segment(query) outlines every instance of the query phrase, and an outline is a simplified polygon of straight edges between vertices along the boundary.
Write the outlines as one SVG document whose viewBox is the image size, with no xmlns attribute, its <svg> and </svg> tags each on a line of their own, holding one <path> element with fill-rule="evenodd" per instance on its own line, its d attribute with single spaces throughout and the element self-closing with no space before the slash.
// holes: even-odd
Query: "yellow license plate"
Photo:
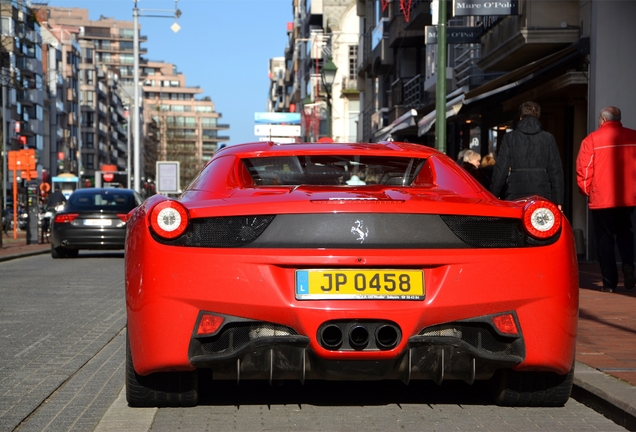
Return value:
<svg viewBox="0 0 636 432">
<path fill-rule="evenodd" d="M 296 270 L 296 299 L 384 299 L 407 300 L 424 300 L 425 290 L 423 270 L 371 269 L 341 269 L 337 270 L 327 269 Z"/>
</svg>

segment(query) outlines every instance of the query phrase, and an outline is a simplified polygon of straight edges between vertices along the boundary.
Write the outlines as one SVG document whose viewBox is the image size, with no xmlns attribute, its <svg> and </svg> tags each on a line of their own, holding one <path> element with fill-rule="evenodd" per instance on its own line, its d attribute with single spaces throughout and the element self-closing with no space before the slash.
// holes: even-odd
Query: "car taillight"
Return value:
<svg viewBox="0 0 636 432">
<path fill-rule="evenodd" d="M 79 216 L 79 214 L 73 213 L 69 213 L 67 214 L 56 214 L 54 219 L 54 223 L 70 223 L 74 220 Z"/>
<path fill-rule="evenodd" d="M 529 235 L 538 239 L 546 239 L 555 235 L 560 230 L 562 222 L 562 214 L 556 205 L 548 201 L 539 200 L 530 202 L 524 207 L 523 214 L 523 224 L 524 228 Z"/>
<path fill-rule="evenodd" d="M 159 203 L 150 211 L 150 222 L 152 230 L 160 237 L 167 239 L 173 239 L 178 237 L 184 233 L 188 226 L 189 222 L 189 215 L 187 209 L 178 201 L 167 200 Z"/>
</svg>

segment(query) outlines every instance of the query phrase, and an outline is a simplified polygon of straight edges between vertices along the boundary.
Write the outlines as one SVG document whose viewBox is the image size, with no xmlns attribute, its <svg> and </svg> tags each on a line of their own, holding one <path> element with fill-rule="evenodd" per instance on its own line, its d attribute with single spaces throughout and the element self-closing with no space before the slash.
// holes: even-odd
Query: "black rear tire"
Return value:
<svg viewBox="0 0 636 432">
<path fill-rule="evenodd" d="M 565 376 L 549 372 L 519 372 L 512 370 L 499 370 L 492 380 L 495 403 L 502 406 L 521 407 L 561 407 L 568 401 L 573 387 L 574 365 Z"/>
<path fill-rule="evenodd" d="M 187 372 L 154 373 L 147 376 L 141 376 L 134 370 L 130 348 L 129 339 L 126 335 L 126 398 L 130 407 L 190 407 L 198 405 L 198 376 L 197 371 Z"/>
<path fill-rule="evenodd" d="M 51 255 L 53 259 L 64 258 L 66 257 L 66 253 L 63 247 L 54 247 L 52 243 L 51 245 Z"/>
</svg>

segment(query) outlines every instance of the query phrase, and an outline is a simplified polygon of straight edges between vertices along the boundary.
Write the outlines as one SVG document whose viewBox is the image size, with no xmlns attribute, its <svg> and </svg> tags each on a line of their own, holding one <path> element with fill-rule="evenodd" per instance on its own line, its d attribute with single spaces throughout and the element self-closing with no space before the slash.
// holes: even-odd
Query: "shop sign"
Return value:
<svg viewBox="0 0 636 432">
<path fill-rule="evenodd" d="M 480 43 L 480 38 L 483 31 L 483 27 L 447 27 L 447 44 L 459 44 Z M 432 45 L 437 44 L 437 26 L 425 26 L 425 45 Z"/>
<path fill-rule="evenodd" d="M 454 0 L 453 5 L 453 15 L 456 17 L 465 16 L 514 15 L 518 15 L 518 0 L 504 0 L 500 1 L 482 0 Z"/>
</svg>

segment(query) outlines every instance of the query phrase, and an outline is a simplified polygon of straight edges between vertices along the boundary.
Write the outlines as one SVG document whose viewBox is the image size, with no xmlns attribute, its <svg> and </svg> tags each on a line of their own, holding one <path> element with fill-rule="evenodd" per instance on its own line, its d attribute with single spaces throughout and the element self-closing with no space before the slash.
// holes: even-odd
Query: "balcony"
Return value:
<svg viewBox="0 0 636 432">
<path fill-rule="evenodd" d="M 461 87 L 465 86 L 472 89 L 481 85 L 501 75 L 501 73 L 484 73 L 477 65 L 481 57 L 481 45 L 475 44 L 462 44 L 454 46 L 454 73 L 457 87 Z"/>
<path fill-rule="evenodd" d="M 389 46 L 388 19 L 383 18 L 378 24 L 370 33 L 370 62 L 371 70 L 374 75 L 378 75 L 387 73 L 392 64 L 392 51 Z"/>
<path fill-rule="evenodd" d="M 418 28 L 411 28 L 406 26 L 410 23 L 407 23 L 403 13 L 398 13 L 392 17 L 388 26 L 389 28 L 388 45 L 393 48 L 401 47 L 421 47 L 425 36 L 424 25 Z"/>
<path fill-rule="evenodd" d="M 550 27 L 551 22 L 550 17 L 563 17 L 555 10 L 547 11 L 543 20 L 532 27 L 529 18 L 527 25 L 525 16 L 510 16 L 500 21 L 489 30 L 482 38 L 482 56 L 477 65 L 485 72 L 501 72 L 510 71 L 554 53 L 575 43 L 579 40 L 579 27 L 571 26 L 564 20 L 562 24 L 554 23 L 554 27 Z M 537 2 L 536 7 L 551 7 L 552 2 Z M 573 23 L 579 23 L 574 18 Z"/>
</svg>

